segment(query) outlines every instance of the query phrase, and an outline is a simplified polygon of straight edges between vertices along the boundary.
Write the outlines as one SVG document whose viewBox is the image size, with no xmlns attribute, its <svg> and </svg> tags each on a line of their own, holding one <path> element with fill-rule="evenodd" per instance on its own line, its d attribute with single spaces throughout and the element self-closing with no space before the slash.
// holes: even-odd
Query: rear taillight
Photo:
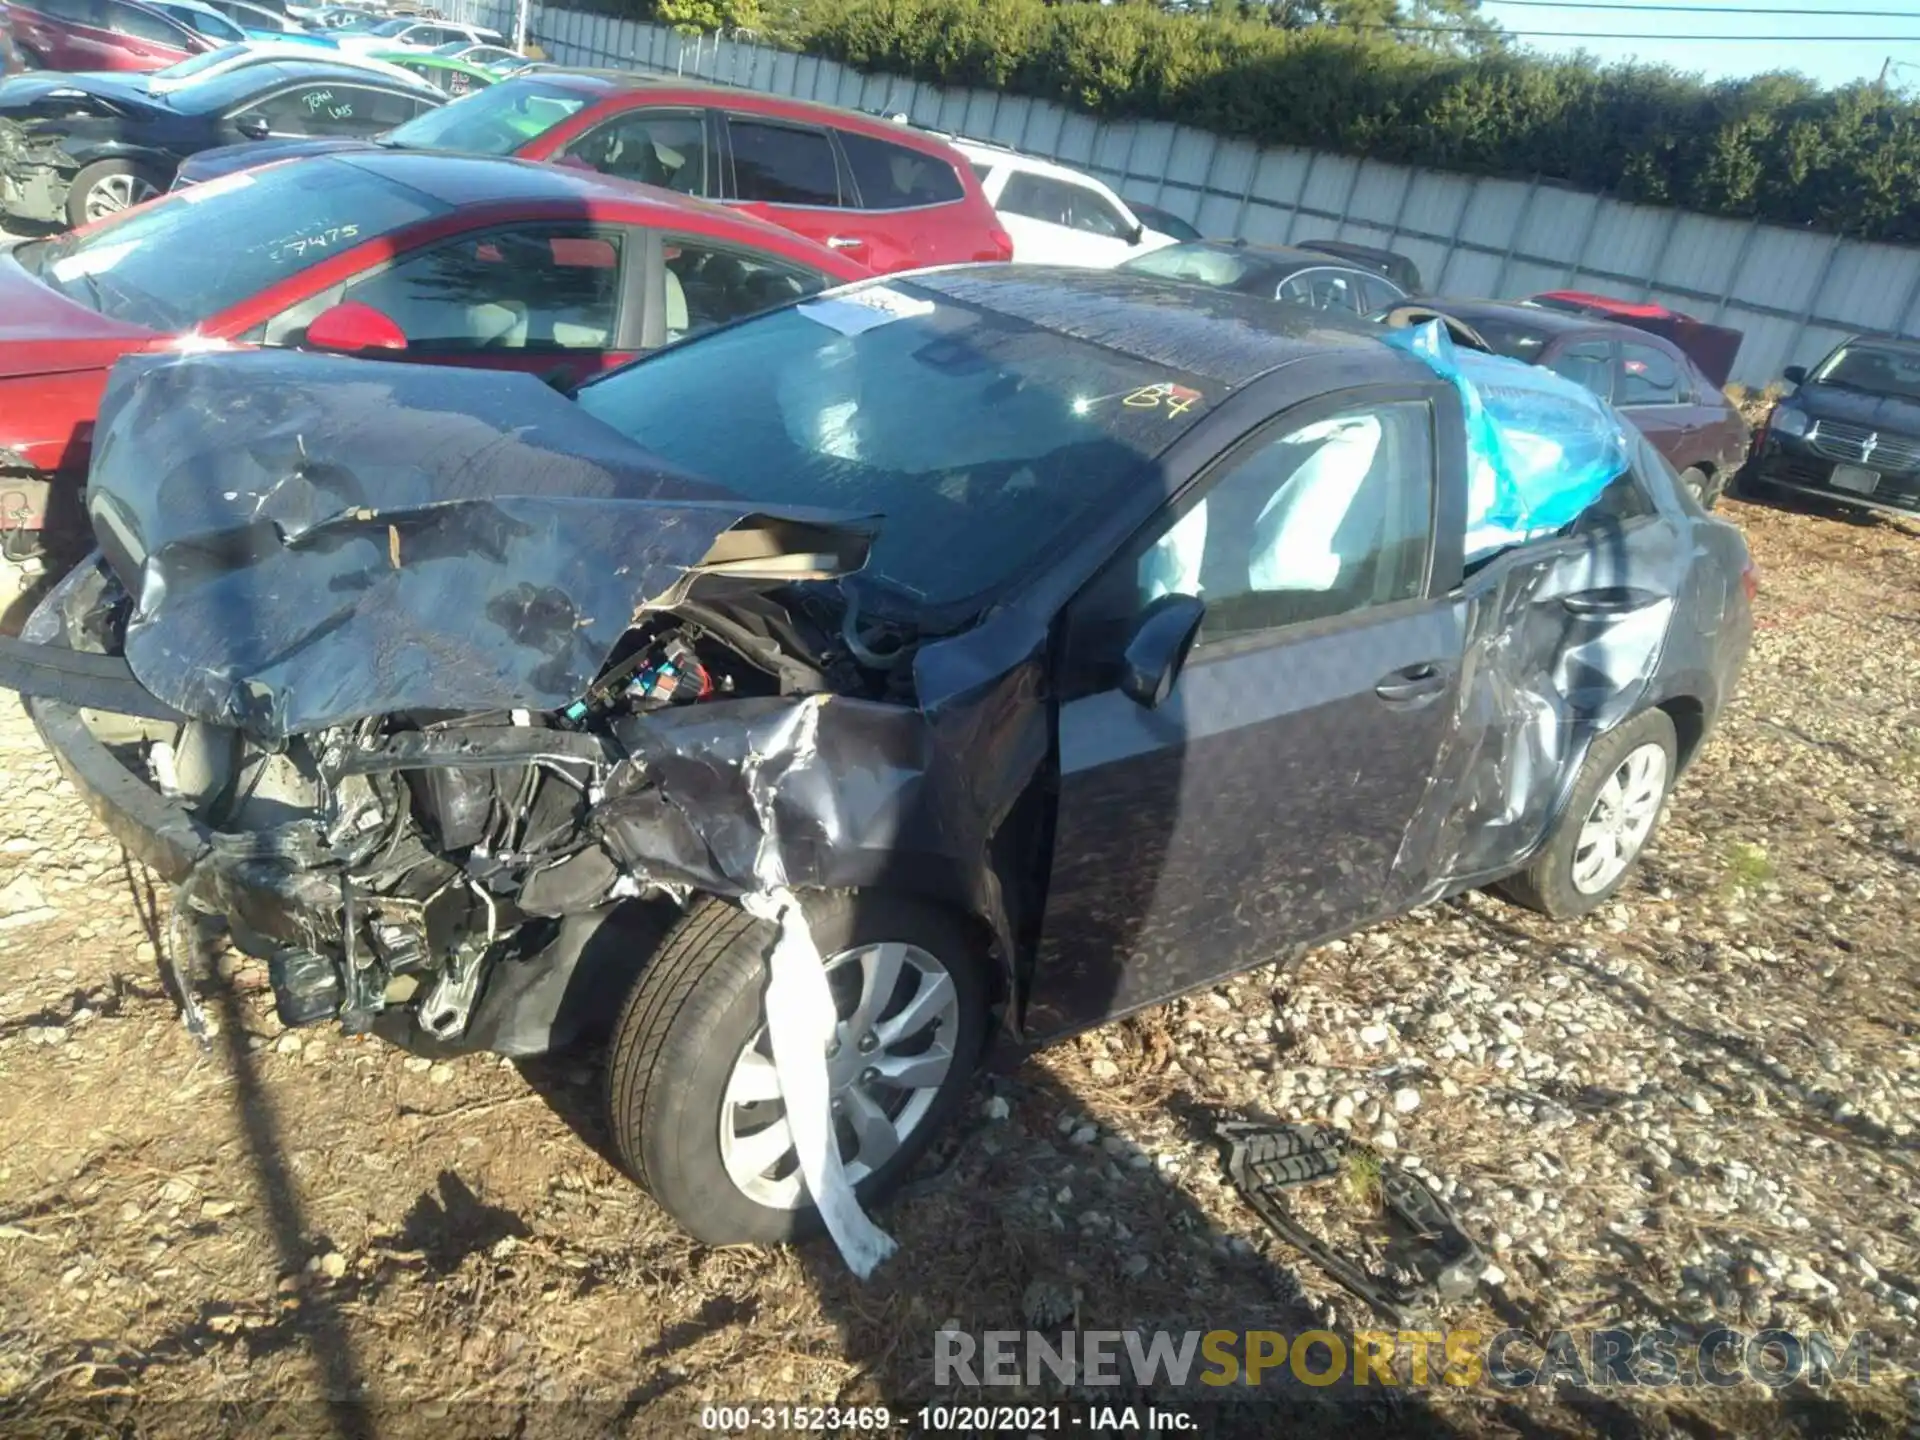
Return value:
<svg viewBox="0 0 1920 1440">
<path fill-rule="evenodd" d="M 1757 598 L 1759 586 L 1757 567 L 1749 557 L 1741 574 L 1741 586 L 1747 602 L 1751 605 Z"/>
<path fill-rule="evenodd" d="M 1014 244 L 1012 236 L 1002 228 L 996 227 L 989 230 L 989 239 L 995 253 L 986 258 L 1005 262 L 1012 261 L 1014 253 Z"/>
</svg>

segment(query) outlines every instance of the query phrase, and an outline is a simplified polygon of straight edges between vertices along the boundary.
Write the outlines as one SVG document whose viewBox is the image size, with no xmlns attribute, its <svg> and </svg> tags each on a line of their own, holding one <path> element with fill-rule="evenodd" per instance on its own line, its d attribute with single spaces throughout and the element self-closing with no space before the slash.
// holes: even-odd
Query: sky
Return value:
<svg viewBox="0 0 1920 1440">
<path fill-rule="evenodd" d="M 1876 77 L 1890 57 L 1889 83 L 1920 96 L 1920 0 L 1613 0 L 1618 4 L 1661 4 L 1671 8 L 1639 12 L 1586 6 L 1540 7 L 1484 0 L 1482 13 L 1516 36 L 1518 43 L 1543 52 L 1570 53 L 1584 48 L 1604 62 L 1640 60 L 1705 74 L 1709 78 L 1734 78 L 1779 69 L 1797 70 L 1829 86 Z M 1583 32 L 1596 36 L 1645 36 L 1631 39 L 1532 38 L 1529 31 Z M 1845 41 L 1815 40 L 1817 36 L 1907 37 L 1911 39 Z M 1882 12 L 1871 16 L 1845 16 L 1833 13 L 1848 10 Z M 1755 14 L 1762 10 L 1806 10 L 1809 14 Z M 1737 39 L 1742 36 L 1776 36 L 1777 40 Z M 1710 36 L 1704 41 L 1679 37 Z"/>
</svg>

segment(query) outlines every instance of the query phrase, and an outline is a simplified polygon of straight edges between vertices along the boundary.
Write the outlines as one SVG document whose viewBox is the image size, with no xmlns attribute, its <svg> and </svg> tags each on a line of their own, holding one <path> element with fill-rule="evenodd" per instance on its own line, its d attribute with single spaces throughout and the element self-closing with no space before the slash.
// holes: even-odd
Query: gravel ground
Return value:
<svg viewBox="0 0 1920 1440">
<path fill-rule="evenodd" d="M 1368 1327 L 1368 1315 L 1262 1227 L 1226 1184 L 1192 1117 L 1225 1106 L 1331 1121 L 1433 1177 L 1494 1254 L 1478 1295 L 1445 1313 L 1451 1326 L 1732 1325 L 1871 1332 L 1879 1367 L 1871 1389 L 1514 1395 L 1451 1391 L 1295 1407 L 1288 1434 L 1552 1435 L 1919 1435 L 1920 1195 L 1920 531 L 1728 502 L 1762 566 L 1759 632 L 1740 698 L 1678 793 L 1656 846 L 1630 890 L 1588 923 L 1560 926 L 1474 893 L 1311 953 L 1291 976 L 1263 969 L 983 1078 L 971 1127 L 885 1219 L 903 1252 L 863 1287 L 823 1244 L 778 1251 L 706 1249 L 685 1239 L 598 1154 L 596 1055 L 520 1066 L 483 1058 L 433 1064 L 335 1033 L 281 1033 L 254 964 L 221 955 L 201 987 L 219 1032 L 204 1051 L 183 1030 L 157 977 L 153 933 L 167 902 L 85 814 L 11 701 L 0 712 L 0 1412 L 5 1434 L 227 1434 L 245 1417 L 295 1435 L 682 1433 L 710 1401 L 931 1401 L 933 1330 L 1020 1328 L 1031 1318 L 1092 1328 Z M 1373 1244 L 1364 1207 L 1330 1187 L 1320 1217 L 1338 1237 Z M 1215 1411 L 1219 1432 L 1274 1434 L 1275 1413 Z"/>
</svg>

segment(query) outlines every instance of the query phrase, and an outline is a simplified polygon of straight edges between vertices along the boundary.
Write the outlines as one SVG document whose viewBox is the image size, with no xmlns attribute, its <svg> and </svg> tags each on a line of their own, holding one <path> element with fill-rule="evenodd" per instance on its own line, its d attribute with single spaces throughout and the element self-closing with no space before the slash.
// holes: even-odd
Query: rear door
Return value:
<svg viewBox="0 0 1920 1440">
<path fill-rule="evenodd" d="M 843 208 L 850 200 L 850 178 L 844 175 L 831 131 L 827 127 L 731 110 L 721 116 L 726 146 L 725 198 L 740 209 L 869 264 L 874 245 L 858 211 Z"/>
<path fill-rule="evenodd" d="M 202 50 L 213 48 L 213 43 L 200 38 L 156 12 L 111 0 L 105 0 L 106 25 L 115 35 L 117 48 L 129 59 L 116 68 L 144 71 L 172 65 Z"/>
<path fill-rule="evenodd" d="M 1446 587 L 1459 572 L 1457 496 L 1464 495 L 1464 444 L 1457 400 L 1440 385 L 1353 390 L 1280 415 L 1208 469 L 1070 605 L 1064 623 L 1058 734 L 1060 776 L 1052 873 L 1027 1020 L 1041 1037 L 1085 1027 L 1390 913 L 1404 899 L 1400 857 L 1452 719 L 1464 641 Z M 1165 593 L 1197 594 L 1208 607 L 1198 642 L 1168 701 L 1149 711 L 1117 689 L 1118 657 L 1143 607 Z"/>
<path fill-rule="evenodd" d="M 824 290 L 838 281 L 808 266 L 704 235 L 665 232 L 652 236 L 646 315 L 641 338 L 642 348 L 655 348 Z"/>
<path fill-rule="evenodd" d="M 1690 379 L 1682 365 L 1665 350 L 1654 345 L 1622 340 L 1617 344 L 1613 402 L 1677 468 L 1683 470 L 1699 459 L 1689 442 L 1696 427 Z"/>
<path fill-rule="evenodd" d="M 1009 173 L 994 206 L 1014 242 L 1016 261 L 1111 269 L 1138 252 L 1131 242 L 1132 229 L 1118 209 L 1092 188 L 1056 176 L 1015 169 Z"/>
<path fill-rule="evenodd" d="M 267 323 L 262 342 L 293 347 L 302 344 L 306 324 L 335 304 L 351 301 L 369 305 L 396 322 L 408 344 L 393 360 L 527 371 L 579 381 L 634 357 L 643 323 L 647 235 L 636 228 L 581 222 L 503 225 L 428 245 L 307 299 Z"/>
</svg>

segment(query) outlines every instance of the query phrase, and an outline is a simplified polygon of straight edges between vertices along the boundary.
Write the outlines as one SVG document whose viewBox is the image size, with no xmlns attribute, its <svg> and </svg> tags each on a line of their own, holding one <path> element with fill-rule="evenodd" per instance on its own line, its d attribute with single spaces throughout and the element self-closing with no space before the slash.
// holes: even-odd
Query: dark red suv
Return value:
<svg viewBox="0 0 1920 1440">
<path fill-rule="evenodd" d="M 554 70 L 514 77 L 403 124 L 381 138 L 380 146 L 514 156 L 573 166 L 727 204 L 823 244 L 878 272 L 952 263 L 1011 260 L 1012 244 L 965 159 L 935 136 L 887 121 L 812 103 L 694 82 L 611 72 Z M 277 160 L 371 143 L 290 138 L 204 151 L 181 167 L 176 188 Z"/>
<path fill-rule="evenodd" d="M 18 0 L 4 8 L 13 42 L 26 64 L 51 70 L 144 72 L 160 69 L 212 48 L 218 43 L 150 7 L 128 0 Z"/>
</svg>

